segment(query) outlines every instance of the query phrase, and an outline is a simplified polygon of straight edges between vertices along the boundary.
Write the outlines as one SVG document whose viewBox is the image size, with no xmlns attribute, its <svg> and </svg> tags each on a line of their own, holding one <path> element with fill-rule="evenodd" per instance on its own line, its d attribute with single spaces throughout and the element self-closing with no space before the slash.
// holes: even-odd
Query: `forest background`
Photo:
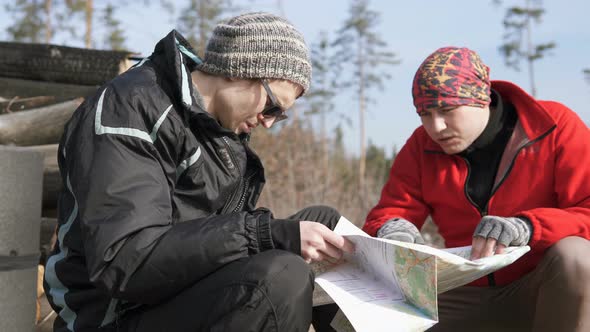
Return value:
<svg viewBox="0 0 590 332">
<path fill-rule="evenodd" d="M 539 98 L 560 101 L 576 111 L 585 123 L 590 123 L 590 24 L 586 18 L 590 4 L 585 0 L 553 1 L 530 0 L 482 1 L 459 0 L 447 1 L 352 0 L 348 1 L 279 0 L 275 1 L 241 0 L 138 0 L 133 2 L 109 0 L 0 0 L 0 40 L 56 44 L 79 47 L 133 51 L 141 57 L 150 54 L 156 42 L 173 29 L 180 31 L 201 55 L 212 28 L 221 20 L 244 12 L 267 11 L 286 17 L 303 33 L 310 48 L 313 65 L 312 91 L 299 100 L 290 114 L 290 120 L 268 131 L 256 130 L 250 144 L 260 155 L 266 167 L 267 183 L 259 204 L 270 208 L 277 217 L 285 217 L 305 206 L 323 204 L 332 206 L 358 225 L 362 225 L 368 211 L 376 204 L 398 150 L 420 123 L 412 104 L 410 89 L 413 75 L 422 60 L 435 49 L 444 46 L 466 46 L 478 52 L 490 67 L 492 79 L 510 80 Z M 440 246 L 444 245 L 428 223 L 426 232 L 431 241 Z"/>
</svg>

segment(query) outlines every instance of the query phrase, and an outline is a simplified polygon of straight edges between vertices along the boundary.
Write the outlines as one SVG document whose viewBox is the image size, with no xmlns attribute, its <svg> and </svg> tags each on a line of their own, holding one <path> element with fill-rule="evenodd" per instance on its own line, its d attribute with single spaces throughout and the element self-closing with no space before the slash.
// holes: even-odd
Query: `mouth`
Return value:
<svg viewBox="0 0 590 332">
<path fill-rule="evenodd" d="M 438 138 L 437 141 L 438 143 L 443 144 L 447 144 L 451 142 L 457 138 L 454 136 L 448 136 L 446 137 Z"/>
<path fill-rule="evenodd" d="M 255 128 L 259 124 L 255 123 L 254 124 L 247 121 L 244 121 L 240 127 L 242 128 L 242 132 L 248 133 L 252 132 L 250 131 Z"/>
</svg>

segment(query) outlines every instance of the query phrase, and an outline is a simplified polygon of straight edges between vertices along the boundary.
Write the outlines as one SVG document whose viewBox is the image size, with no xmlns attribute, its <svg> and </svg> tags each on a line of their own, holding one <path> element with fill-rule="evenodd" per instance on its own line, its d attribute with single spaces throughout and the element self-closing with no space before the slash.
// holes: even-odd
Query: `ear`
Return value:
<svg viewBox="0 0 590 332">
<path fill-rule="evenodd" d="M 298 99 L 303 95 L 304 91 L 303 87 L 301 85 L 294 83 L 296 87 L 297 93 L 296 91 L 296 96 L 298 96 L 294 99 Z"/>
</svg>

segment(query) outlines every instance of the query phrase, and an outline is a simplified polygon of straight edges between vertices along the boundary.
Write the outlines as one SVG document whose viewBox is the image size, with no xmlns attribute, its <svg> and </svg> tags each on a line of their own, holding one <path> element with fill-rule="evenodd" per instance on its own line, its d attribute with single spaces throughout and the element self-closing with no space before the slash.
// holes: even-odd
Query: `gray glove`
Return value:
<svg viewBox="0 0 590 332">
<path fill-rule="evenodd" d="M 424 240 L 419 231 L 414 224 L 409 221 L 402 218 L 395 218 L 388 221 L 384 224 L 380 228 L 377 233 L 377 237 L 411 243 L 424 244 Z"/>
<path fill-rule="evenodd" d="M 527 245 L 532 235 L 533 227 L 529 220 L 522 218 L 514 217 L 486 216 L 485 215 L 477 226 L 474 233 L 474 237 L 479 236 L 485 238 L 492 238 L 497 240 L 501 244 L 507 246 L 523 246 Z"/>
</svg>

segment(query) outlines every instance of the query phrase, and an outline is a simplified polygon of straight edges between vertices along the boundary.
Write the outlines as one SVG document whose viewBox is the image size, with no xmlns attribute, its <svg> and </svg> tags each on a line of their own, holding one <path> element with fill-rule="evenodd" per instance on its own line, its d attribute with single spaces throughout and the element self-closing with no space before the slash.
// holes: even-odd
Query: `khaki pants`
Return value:
<svg viewBox="0 0 590 332">
<path fill-rule="evenodd" d="M 561 240 L 548 250 L 535 270 L 509 285 L 498 287 L 461 287 L 439 295 L 439 323 L 429 330 L 434 332 L 451 331 L 547 331 L 555 332 L 590 331 L 590 241 L 577 237 L 568 237 Z"/>
</svg>

